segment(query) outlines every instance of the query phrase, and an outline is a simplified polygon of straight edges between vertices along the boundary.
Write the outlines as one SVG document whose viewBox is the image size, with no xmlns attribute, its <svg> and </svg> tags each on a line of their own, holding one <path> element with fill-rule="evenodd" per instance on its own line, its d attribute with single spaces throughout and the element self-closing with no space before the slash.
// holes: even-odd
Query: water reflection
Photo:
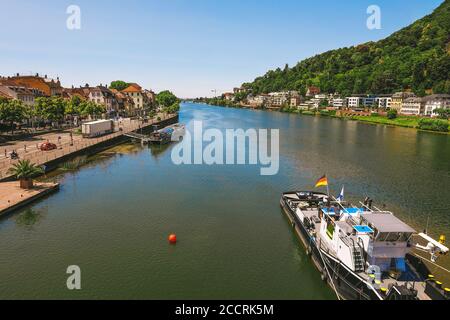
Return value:
<svg viewBox="0 0 450 320">
<path fill-rule="evenodd" d="M 26 210 L 21 213 L 17 216 L 15 221 L 18 226 L 28 228 L 26 229 L 31 229 L 37 224 L 44 218 L 44 209 L 39 209 L 41 210 L 31 208 L 27 208 Z"/>
</svg>

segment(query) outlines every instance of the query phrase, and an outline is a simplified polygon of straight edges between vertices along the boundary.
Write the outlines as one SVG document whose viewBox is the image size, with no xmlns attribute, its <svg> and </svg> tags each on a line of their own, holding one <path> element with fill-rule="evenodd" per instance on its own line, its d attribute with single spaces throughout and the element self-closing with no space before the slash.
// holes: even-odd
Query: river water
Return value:
<svg viewBox="0 0 450 320">
<path fill-rule="evenodd" d="M 70 298 L 185 299 L 334 299 L 333 293 L 320 279 L 278 206 L 281 192 L 296 189 L 312 189 L 316 180 L 326 173 L 329 177 L 331 193 L 337 194 L 345 184 L 346 198 L 357 202 L 369 194 L 380 207 L 384 205 L 420 231 L 425 225 L 428 218 L 433 235 L 450 234 L 450 136 L 415 131 L 411 129 L 370 125 L 348 121 L 273 112 L 233 109 L 194 104 L 183 104 L 179 119 L 190 129 L 194 120 L 202 120 L 205 128 L 270 128 L 280 129 L 280 170 L 276 176 L 261 176 L 258 165 L 174 165 L 171 159 L 172 145 L 164 147 L 145 147 L 129 144 L 114 148 L 92 158 L 90 163 L 75 172 L 67 173 L 55 172 L 50 178 L 59 180 L 62 185 L 59 192 L 0 220 L 0 299 Z M 66 286 L 68 265 L 78 265 L 81 269 L 82 291 L 69 291 Z M 176 246 L 169 245 L 166 238 L 175 232 L 180 240 Z M 447 258 L 439 262 L 448 268 L 450 264 Z"/>
</svg>

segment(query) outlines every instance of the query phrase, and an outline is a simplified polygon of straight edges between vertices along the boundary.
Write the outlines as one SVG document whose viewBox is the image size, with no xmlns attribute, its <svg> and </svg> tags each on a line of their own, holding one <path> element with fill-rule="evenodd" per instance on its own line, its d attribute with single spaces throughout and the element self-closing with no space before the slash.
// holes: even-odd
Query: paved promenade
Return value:
<svg viewBox="0 0 450 320">
<path fill-rule="evenodd" d="M 12 182 L 4 182 L 0 183 L 0 216 L 27 204 L 36 199 L 46 195 L 53 191 L 57 190 L 60 184 L 54 183 L 45 183 L 35 182 L 33 189 L 20 189 L 18 180 Z"/>
<path fill-rule="evenodd" d="M 141 128 L 147 127 L 159 122 L 155 118 L 160 117 L 162 121 L 175 116 L 173 115 L 160 114 L 146 123 L 138 120 L 124 120 L 120 126 L 122 131 L 116 128 L 117 131 L 111 134 L 92 139 L 84 138 L 79 134 L 74 134 L 69 131 L 51 133 L 32 137 L 28 139 L 20 141 L 12 141 L 11 143 L 0 145 L 0 180 L 9 177 L 8 169 L 19 160 L 15 160 L 9 159 L 9 154 L 13 149 L 18 152 L 20 160 L 27 159 L 36 164 L 41 165 L 81 150 L 120 136 L 124 134 L 137 130 Z M 50 151 L 40 151 L 39 146 L 46 141 L 56 144 L 58 149 Z"/>
</svg>

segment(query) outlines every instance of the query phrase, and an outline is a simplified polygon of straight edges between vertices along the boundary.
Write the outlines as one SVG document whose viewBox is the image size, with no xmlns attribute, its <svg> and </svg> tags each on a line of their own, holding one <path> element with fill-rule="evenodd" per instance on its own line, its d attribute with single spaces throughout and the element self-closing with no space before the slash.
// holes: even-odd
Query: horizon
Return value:
<svg viewBox="0 0 450 320">
<path fill-rule="evenodd" d="M 6 31 L 16 20 L 21 22 L 14 30 L 3 35 L 0 75 L 9 76 L 16 74 L 47 74 L 51 79 L 59 77 L 64 87 L 107 84 L 117 80 L 139 83 L 142 87 L 156 91 L 169 90 L 183 98 L 207 97 L 229 91 L 245 82 L 249 82 L 271 70 L 286 65 L 292 66 L 304 59 L 334 49 L 382 39 L 429 14 L 443 2 L 442 0 L 423 1 L 417 0 L 375 1 L 349 1 L 344 4 L 326 0 L 315 3 L 288 0 L 275 4 L 268 1 L 247 1 L 243 3 L 233 0 L 217 3 L 203 3 L 199 0 L 187 2 L 180 0 L 169 2 L 160 0 L 149 2 L 136 0 L 126 4 L 128 10 L 124 11 L 119 3 L 77 1 L 43 1 L 38 4 L 26 1 L 12 3 L 1 0 L 2 7 L 7 7 L 0 20 L 0 27 Z M 71 4 L 78 5 L 81 11 L 81 30 L 69 30 L 65 24 L 70 15 L 65 12 Z M 369 5 L 378 5 L 381 10 L 381 29 L 369 30 L 366 25 Z M 30 30 L 40 36 L 30 37 Z M 317 17 L 321 18 L 325 23 L 318 21 Z"/>
</svg>

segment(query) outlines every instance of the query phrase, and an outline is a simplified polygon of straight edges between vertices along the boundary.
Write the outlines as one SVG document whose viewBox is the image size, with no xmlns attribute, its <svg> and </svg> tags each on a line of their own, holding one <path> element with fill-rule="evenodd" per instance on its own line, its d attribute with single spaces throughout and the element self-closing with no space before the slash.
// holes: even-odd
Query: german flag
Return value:
<svg viewBox="0 0 450 320">
<path fill-rule="evenodd" d="M 315 187 L 328 186 L 328 181 L 326 175 L 325 175 L 319 179 L 316 183 Z"/>
</svg>

